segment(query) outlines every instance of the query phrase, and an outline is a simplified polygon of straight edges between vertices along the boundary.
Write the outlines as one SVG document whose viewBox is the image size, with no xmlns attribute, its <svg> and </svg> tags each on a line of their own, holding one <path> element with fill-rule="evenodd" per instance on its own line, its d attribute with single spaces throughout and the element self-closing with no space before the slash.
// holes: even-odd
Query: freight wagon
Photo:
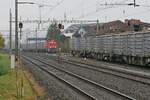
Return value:
<svg viewBox="0 0 150 100">
<path fill-rule="evenodd" d="M 76 37 L 72 37 L 74 38 L 70 39 L 70 43 L 71 51 L 72 55 L 76 55 L 84 57 L 93 58 L 95 58 L 99 60 L 102 60 L 116 62 L 121 62 L 129 64 L 140 65 L 149 65 L 150 63 L 150 32 L 137 32 L 133 33 L 115 34 L 108 35 L 94 36 Z"/>
</svg>

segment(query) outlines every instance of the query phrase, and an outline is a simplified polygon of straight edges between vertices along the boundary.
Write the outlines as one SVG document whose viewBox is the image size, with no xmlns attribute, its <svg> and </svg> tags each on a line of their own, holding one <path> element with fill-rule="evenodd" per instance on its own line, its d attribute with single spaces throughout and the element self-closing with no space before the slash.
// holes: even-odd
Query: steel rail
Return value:
<svg viewBox="0 0 150 100">
<path fill-rule="evenodd" d="M 74 65 L 78 67 L 82 67 L 97 71 L 102 72 L 108 74 L 109 74 L 120 77 L 132 80 L 137 82 L 141 82 L 139 83 L 150 85 L 150 76 L 142 75 L 135 73 L 125 71 L 117 69 L 110 68 L 103 66 L 98 66 L 90 64 L 89 64 L 82 62 L 71 60 L 68 59 L 67 61 L 63 59 L 62 60 L 63 62 Z M 119 73 L 120 74 L 131 75 L 132 77 L 136 77 L 140 78 L 140 79 L 128 77 L 127 76 L 119 75 L 115 73 L 113 73 L 107 72 L 109 71 L 113 71 Z M 148 81 L 144 81 L 140 80 L 141 78 L 145 80 L 149 80 Z M 46 60 L 47 58 L 48 57 L 43 56 Z M 58 59 L 53 59 L 56 60 L 58 61 Z M 105 70 L 109 70 L 107 71 L 103 71 Z M 105 69 L 103 70 L 100 69 Z"/>
<path fill-rule="evenodd" d="M 105 89 L 107 91 L 119 96 L 130 100 L 136 100 L 136 99 L 127 95 L 112 89 L 105 86 L 92 81 L 83 77 L 76 74 L 70 72 L 57 67 L 54 65 L 48 63 L 44 61 L 44 59 L 39 58 L 35 57 L 37 58 L 32 58 L 40 62 L 42 62 L 42 63 L 52 67 L 58 70 L 66 73 L 70 75 L 85 81 L 98 87 L 101 88 Z"/>
<path fill-rule="evenodd" d="M 38 68 L 39 68 L 45 72 L 51 75 L 60 81 L 61 81 L 66 84 L 70 87 L 81 93 L 87 97 L 88 99 L 93 100 L 97 100 L 97 99 L 84 91 L 74 85 L 67 81 L 62 78 L 59 77 L 52 72 L 43 67 L 42 67 L 27 57 L 23 56 L 22 57 L 34 65 L 38 66 Z"/>
</svg>

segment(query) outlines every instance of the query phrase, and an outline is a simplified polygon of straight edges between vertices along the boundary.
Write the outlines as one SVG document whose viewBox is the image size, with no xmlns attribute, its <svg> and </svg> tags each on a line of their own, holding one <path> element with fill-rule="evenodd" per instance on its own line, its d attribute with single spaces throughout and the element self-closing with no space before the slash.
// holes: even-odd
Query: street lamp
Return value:
<svg viewBox="0 0 150 100">
<path fill-rule="evenodd" d="M 15 60 L 18 61 L 18 4 L 34 4 L 36 3 L 30 2 L 18 2 L 18 0 L 15 0 Z"/>
<path fill-rule="evenodd" d="M 15 60 L 18 61 L 18 4 L 35 4 L 39 6 L 39 11 L 40 9 L 39 14 L 40 12 L 40 16 L 39 19 L 40 17 L 40 21 L 39 26 L 41 23 L 41 8 L 45 6 L 53 7 L 51 6 L 53 5 L 48 5 L 40 4 L 32 2 L 18 2 L 18 0 L 15 0 Z"/>
<path fill-rule="evenodd" d="M 17 70 L 16 73 L 16 78 L 17 84 L 18 82 L 18 67 L 17 63 L 19 60 L 19 55 L 18 48 L 19 50 L 18 45 L 18 4 L 33 4 L 35 3 L 27 2 L 18 2 L 18 0 L 15 0 L 15 65 Z M 17 85 L 17 100 L 19 100 L 19 91 L 18 84 Z M 21 94 L 20 94 L 22 98 L 22 93 L 23 87 L 21 87 Z M 21 23 L 19 24 L 20 28 L 22 28 L 22 24 Z M 23 77 L 21 80 L 22 83 L 20 84 L 23 84 Z"/>
</svg>

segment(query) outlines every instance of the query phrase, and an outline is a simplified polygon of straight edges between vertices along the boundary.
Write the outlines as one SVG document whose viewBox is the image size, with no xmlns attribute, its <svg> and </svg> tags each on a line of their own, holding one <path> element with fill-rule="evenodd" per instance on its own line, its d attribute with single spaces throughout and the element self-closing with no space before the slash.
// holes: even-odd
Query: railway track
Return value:
<svg viewBox="0 0 150 100">
<path fill-rule="evenodd" d="M 63 83 L 68 85 L 69 87 L 74 89 L 86 97 L 86 99 L 91 100 L 96 100 L 96 98 L 87 93 L 83 91 L 77 87 L 73 85 L 69 82 L 65 80 L 62 78 L 61 78 L 52 72 L 50 71 L 46 68 L 42 66 L 41 68 L 41 64 L 40 64 L 36 62 L 34 62 L 36 61 L 32 59 L 27 57 L 23 56 L 23 59 L 25 59 L 30 63 L 31 63 L 43 71 L 50 75 L 51 75 L 62 82 Z M 43 64 L 42 63 L 42 65 L 43 65 Z"/>
<path fill-rule="evenodd" d="M 44 71 L 49 74 L 60 80 L 64 83 L 75 89 L 79 92 L 87 97 L 88 99 L 93 100 L 101 100 L 105 99 L 110 100 L 135 100 L 135 99 L 129 96 L 112 89 L 109 88 L 95 82 L 83 77 L 76 74 L 60 68 L 61 67 L 55 66 L 57 65 L 50 64 L 43 59 L 39 58 L 31 57 L 30 55 L 30 58 L 25 56 L 22 57 L 27 60 L 31 63 L 35 65 L 43 71 Z M 44 65 L 44 67 L 42 66 L 39 65 Z M 39 64 L 40 63 L 42 64 Z"/>
<path fill-rule="evenodd" d="M 125 69 L 120 69 L 112 67 L 108 67 L 108 66 L 103 64 L 103 66 L 98 66 L 90 64 L 89 64 L 82 62 L 77 61 L 69 59 L 66 60 L 66 59 L 61 58 L 61 61 L 65 63 L 71 64 L 76 66 L 81 67 L 92 70 L 101 72 L 114 75 L 120 77 L 132 80 L 137 82 L 141 82 L 139 83 L 150 85 L 150 73 L 149 75 L 133 71 Z M 51 59 L 59 61 L 58 58 L 54 57 L 54 59 L 52 56 L 40 55 L 40 57 L 44 57 L 42 58 L 49 60 L 47 59 Z"/>
<path fill-rule="evenodd" d="M 109 68 L 105 66 L 102 66 L 100 69 L 100 67 L 89 64 L 86 64 L 81 62 L 69 60 L 69 61 L 64 60 L 64 62 L 78 66 L 84 67 L 87 68 L 94 70 L 97 70 L 105 73 L 110 74 L 124 78 L 132 80 L 137 82 L 141 82 L 139 83 L 150 85 L 150 76 L 149 75 L 145 75 L 140 73 L 138 73 L 128 70 L 117 69 Z M 102 69 L 104 70 L 99 70 Z M 114 72 L 116 73 L 113 73 Z"/>
<path fill-rule="evenodd" d="M 124 86 L 122 85 L 123 88 L 125 86 L 128 85 L 129 82 L 131 84 L 131 86 L 128 86 L 127 91 L 126 90 L 121 90 L 121 91 L 117 89 L 118 87 L 116 86 L 116 90 L 122 92 L 122 93 L 129 95 L 137 99 L 138 100 L 144 99 L 144 100 L 150 100 L 148 99 L 150 95 L 149 94 L 148 92 L 149 92 L 149 90 L 145 90 L 148 89 L 150 86 L 149 82 L 150 82 L 150 80 L 149 77 L 147 75 L 144 75 L 142 74 L 141 76 L 139 73 L 136 73 L 134 72 L 133 73 L 130 71 L 128 72 L 128 71 L 120 71 L 121 70 L 111 69 L 109 68 L 107 69 L 107 67 L 106 68 L 104 68 L 103 67 L 102 68 L 97 66 L 93 66 L 88 64 L 80 63 L 79 62 L 74 62 L 73 60 L 72 62 L 70 60 L 68 61 L 68 60 L 64 60 L 64 59 L 61 60 L 62 64 L 66 63 L 69 64 L 71 68 L 70 69 L 74 68 L 72 66 L 77 67 L 79 69 L 75 71 L 69 70 L 69 71 L 72 71 L 72 72 L 77 73 L 78 75 L 81 75 L 81 73 L 78 74 L 77 72 L 80 70 L 79 68 L 83 68 L 83 69 L 87 70 L 87 69 L 92 70 L 96 72 L 101 72 L 101 73 L 109 74 L 110 76 L 115 76 L 122 79 L 123 81 L 125 78 L 126 80 L 132 81 L 132 84 L 130 82 L 127 81 L 128 83 L 125 82 L 126 84 L 123 83 L 124 84 Z M 58 61 L 56 57 L 53 58 L 53 57 L 50 56 L 46 56 L 44 55 L 42 56 L 40 55 L 40 58 L 43 58 L 43 60 L 45 60 L 46 61 L 47 60 L 47 62 L 51 60 Z M 96 77 L 94 78 L 93 76 L 92 78 L 87 77 L 90 76 L 90 74 L 93 74 L 91 73 L 87 75 L 87 74 L 86 75 L 82 75 L 84 77 L 88 78 L 90 80 L 94 81 L 93 81 L 98 83 L 99 81 L 96 80 L 99 80 Z M 132 84 L 135 84 L 135 88 L 133 88 L 133 90 L 132 90 L 133 92 L 130 93 L 130 91 L 128 92 L 128 90 L 130 90 L 130 88 L 132 88 Z M 69 67 L 67 68 L 67 66 L 64 68 L 69 69 Z M 106 85 L 104 82 L 105 86 L 109 87 L 109 86 Z M 136 86 L 136 84 L 141 84 Z M 145 88 L 145 89 L 140 89 L 140 88 Z M 58 62 L 55 62 L 55 63 L 58 63 Z M 136 92 L 135 90 L 137 90 Z M 49 62 L 49 63 L 51 63 Z M 83 72 L 83 73 L 85 73 Z M 134 87 L 134 85 L 133 86 Z M 145 85 L 147 85 L 145 86 Z M 64 66 L 65 66 L 65 65 Z M 134 73 L 135 73 L 135 74 Z M 92 76 L 92 75 L 91 75 Z M 111 88 L 111 87 L 110 87 Z M 136 88 L 137 87 L 137 88 Z M 115 89 L 115 88 L 114 88 Z M 129 88 L 129 89 L 128 88 Z M 134 93 L 133 92 L 134 92 Z M 139 93 L 138 93 L 139 92 Z"/>
</svg>

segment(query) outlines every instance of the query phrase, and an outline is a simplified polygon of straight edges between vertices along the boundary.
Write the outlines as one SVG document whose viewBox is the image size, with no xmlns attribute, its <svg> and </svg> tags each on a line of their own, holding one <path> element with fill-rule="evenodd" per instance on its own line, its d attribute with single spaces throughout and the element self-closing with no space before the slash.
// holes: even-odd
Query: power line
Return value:
<svg viewBox="0 0 150 100">
<path fill-rule="evenodd" d="M 47 17 L 47 13 L 48 14 L 53 10 L 63 3 L 65 0 L 62 0 L 59 2 L 47 11 L 42 17 L 42 18 Z"/>
<path fill-rule="evenodd" d="M 72 20 L 74 19 L 70 20 L 59 20 L 51 19 L 53 20 L 49 19 L 47 20 L 41 20 L 42 23 L 92 23 L 97 21 L 95 20 Z M 32 23 L 39 23 L 39 20 L 22 20 L 21 22 L 25 24 Z M 12 22 L 14 22 L 13 20 Z"/>
<path fill-rule="evenodd" d="M 116 3 L 112 4 L 114 3 L 106 4 L 108 5 L 105 4 L 100 4 L 104 6 L 104 5 L 107 6 L 107 5 L 110 7 L 101 8 L 94 10 L 84 15 L 87 17 L 87 16 L 95 14 L 99 12 L 99 11 L 103 11 L 111 8 L 114 8 L 115 4 L 119 6 L 125 5 L 126 5 L 128 4 L 123 4 L 128 1 L 130 0 L 123 0 L 123 1 Z M 77 17 L 77 19 L 80 18 L 82 18 L 82 16 L 78 16 L 80 17 Z M 119 5 L 119 4 L 120 4 L 121 5 Z"/>
<path fill-rule="evenodd" d="M 71 10 L 72 14 L 80 13 L 78 12 L 81 11 L 81 9 L 77 9 L 75 10 Z M 85 8 L 84 9 L 95 7 L 95 5 L 98 3 L 88 6 Z M 78 8 L 80 7 L 75 7 Z"/>
<path fill-rule="evenodd" d="M 143 10 L 143 11 L 130 14 L 123 16 L 117 18 L 117 19 L 121 19 L 121 18 L 130 16 L 139 14 L 143 13 L 144 14 L 146 12 L 150 12 L 150 9 L 146 10 Z"/>
</svg>

